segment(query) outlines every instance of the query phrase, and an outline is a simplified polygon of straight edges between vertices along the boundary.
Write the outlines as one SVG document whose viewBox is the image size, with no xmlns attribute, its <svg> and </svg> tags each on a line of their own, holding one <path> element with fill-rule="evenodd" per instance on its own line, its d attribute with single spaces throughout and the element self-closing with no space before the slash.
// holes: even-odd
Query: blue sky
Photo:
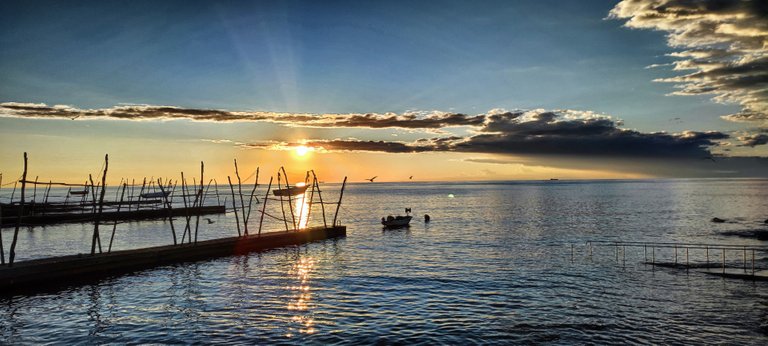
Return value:
<svg viewBox="0 0 768 346">
<path fill-rule="evenodd" d="M 494 109 L 566 108 L 604 112 L 624 119 L 629 126 L 647 130 L 676 130 L 668 119 L 696 114 L 696 124 L 687 123 L 689 129 L 703 130 L 730 125 L 716 118 L 730 107 L 715 105 L 704 98 L 664 97 L 673 87 L 650 80 L 670 74 L 664 71 L 644 69 L 649 65 L 670 61 L 664 54 L 671 51 L 660 32 L 625 29 L 618 20 L 604 20 L 615 1 L 448 2 L 254 2 L 238 1 L 216 2 L 41 2 L 3 3 L 0 42 L 6 48 L 0 54 L 0 100 L 74 105 L 89 108 L 111 106 L 120 103 L 160 104 L 193 107 L 301 112 L 400 112 L 417 109 L 479 113 Z"/>
<path fill-rule="evenodd" d="M 600 131 L 608 136 L 625 135 L 617 127 L 639 131 L 628 133 L 645 141 L 680 144 L 677 139 L 687 140 L 684 151 L 701 156 L 700 148 L 717 146 L 716 142 L 728 137 L 733 140 L 750 130 L 757 134 L 752 143 L 766 140 L 764 125 L 723 120 L 721 116 L 749 108 L 738 100 L 720 103 L 711 101 L 713 95 L 669 96 L 676 84 L 653 81 L 682 75 L 668 67 L 645 68 L 655 64 L 668 64 L 678 59 L 667 55 L 692 46 L 669 46 L 667 37 L 674 30 L 655 22 L 644 23 L 639 6 L 656 0 L 628 0 L 617 6 L 617 1 L 396 1 L 374 2 L 346 1 L 94 1 L 3 1 L 0 8 L 0 102 L 68 105 L 80 110 L 108 109 L 128 104 L 166 106 L 193 109 L 324 114 L 329 113 L 406 113 L 411 111 L 488 114 L 493 110 L 566 110 L 554 117 L 539 111 L 520 118 L 511 114 L 501 122 L 530 129 L 535 125 L 550 127 L 579 118 L 578 129 L 600 124 L 587 121 L 594 114 L 611 116 L 614 122 Z M 5 109 L 9 116 L 0 119 L 4 134 L 54 136 L 65 130 L 75 136 L 97 136 L 94 131 L 123 139 L 164 137 L 182 140 L 229 140 L 240 142 L 352 139 L 408 142 L 407 150 L 427 150 L 409 142 L 438 136 L 433 129 L 416 129 L 411 126 L 372 127 L 288 124 L 279 119 L 233 124 L 198 124 L 184 119 L 150 124 L 122 121 L 98 123 L 85 116 L 70 124 L 61 120 L 17 119 L 21 111 Z M 456 128 L 441 125 L 441 133 L 469 137 L 489 130 L 475 124 Z M 674 139 L 653 137 L 656 132 L 717 131 L 728 135 L 688 135 Z M 493 145 L 513 146 L 528 142 L 506 139 Z M 510 136 L 536 136 L 536 132 L 520 132 L 518 127 Z M 591 154 L 592 137 L 577 137 L 591 142 L 580 150 Z M 539 153 L 539 150 L 501 150 L 505 153 Z M 738 10 L 753 14 L 760 20 L 760 11 L 749 8 Z M 628 28 L 623 25 L 631 19 L 642 19 Z M 457 145 L 449 150 L 474 150 Z M 674 0 L 682 9 L 690 4 Z M 709 21 L 707 8 L 700 18 Z M 746 148 L 737 146 L 733 149 L 741 154 Z M 6 149 L 3 160 L 13 155 Z M 350 143 L 335 143 L 346 149 Z"/>
</svg>

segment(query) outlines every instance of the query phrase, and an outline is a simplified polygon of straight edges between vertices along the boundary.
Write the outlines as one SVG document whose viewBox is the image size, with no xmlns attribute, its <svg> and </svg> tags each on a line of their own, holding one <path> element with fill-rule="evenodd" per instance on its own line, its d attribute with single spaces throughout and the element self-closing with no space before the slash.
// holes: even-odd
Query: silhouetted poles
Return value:
<svg viewBox="0 0 768 346">
<path fill-rule="evenodd" d="M 258 233 L 260 236 L 261 232 L 264 218 L 266 205 L 269 198 L 269 194 L 273 180 L 271 176 L 268 187 L 267 189 L 262 207 L 261 215 L 259 225 L 259 229 Z"/>
<path fill-rule="evenodd" d="M 345 175 L 341 189 L 338 203 L 336 209 L 333 221 L 333 227 L 335 227 L 338 214 L 341 204 L 344 191 L 347 179 L 347 178 Z"/>
<path fill-rule="evenodd" d="M 290 189 L 290 185 L 288 181 L 287 173 L 284 168 L 285 167 L 280 167 L 284 175 L 286 188 L 289 192 L 287 197 L 288 199 L 289 208 L 292 219 L 293 229 L 297 230 L 295 217 L 293 209 L 291 196 Z"/>
<path fill-rule="evenodd" d="M 95 218 L 94 232 L 93 233 L 91 251 L 91 255 L 95 254 L 96 245 L 98 241 L 99 252 L 101 253 L 102 251 L 99 233 L 99 226 L 101 214 L 103 210 L 103 205 L 105 194 L 106 189 L 105 187 L 107 171 L 108 171 L 108 155 L 105 155 L 105 167 L 102 176 L 101 188 L 100 195 L 99 199 L 98 212 Z"/>
<path fill-rule="evenodd" d="M 196 198 L 197 202 L 197 207 L 202 207 L 204 202 L 204 163 L 205 162 L 201 161 L 201 166 L 200 170 L 201 174 L 200 185 L 198 194 L 199 198 Z M 200 215 L 199 213 L 196 213 L 195 233 L 194 236 L 194 243 L 197 243 Z"/>
<path fill-rule="evenodd" d="M 232 203 L 235 216 L 236 220 L 238 236 L 242 236 L 242 233 L 240 228 L 238 212 L 235 199 L 235 194 L 232 182 L 230 176 L 227 176 L 232 196 Z"/>
<path fill-rule="evenodd" d="M 324 227 L 327 228 L 327 224 L 324 206 L 324 203 L 322 197 L 321 192 L 317 178 L 315 173 L 314 170 L 310 170 L 313 176 L 313 183 L 314 185 L 317 189 L 318 196 L 320 200 L 321 208 L 321 209 L 323 216 Z"/>
<path fill-rule="evenodd" d="M 236 159 L 234 159 L 235 172 L 238 183 L 238 192 L 241 205 L 241 208 L 242 218 L 244 222 L 243 229 L 244 227 L 244 235 L 248 235 L 249 233 L 248 231 L 246 214 L 242 191 L 242 184 L 240 176 Z"/>
<path fill-rule="evenodd" d="M 168 212 L 168 218 L 172 234 L 173 240 L 174 245 L 177 245 L 177 239 L 175 229 L 173 222 L 172 211 L 172 205 L 169 200 L 169 195 L 172 191 L 167 194 L 165 189 L 164 189 L 160 179 L 158 179 L 158 185 L 160 188 L 162 195 L 163 193 L 163 198 L 165 206 Z M 172 182 L 170 179 L 168 182 L 168 187 L 171 187 Z M 175 185 L 173 185 L 173 189 L 175 190 Z"/>
<path fill-rule="evenodd" d="M 116 217 L 113 224 L 113 228 L 111 233 L 110 240 L 108 248 L 108 252 L 111 252 L 111 250 L 113 242 L 117 224 L 118 224 L 118 220 Z M 126 185 L 128 184 L 123 184 L 122 191 L 117 209 L 118 214 L 119 213 L 124 199 L 125 193 L 127 187 Z"/>
<path fill-rule="evenodd" d="M 25 202 L 25 191 L 27 171 L 27 154 L 28 153 L 24 152 L 24 162 L 22 178 L 21 194 L 21 198 L 20 202 L 17 222 L 15 228 L 9 253 L 9 266 L 12 266 L 15 258 L 15 249 L 17 242 L 18 236 L 18 232 L 20 227 L 23 214 L 23 210 Z"/>
</svg>

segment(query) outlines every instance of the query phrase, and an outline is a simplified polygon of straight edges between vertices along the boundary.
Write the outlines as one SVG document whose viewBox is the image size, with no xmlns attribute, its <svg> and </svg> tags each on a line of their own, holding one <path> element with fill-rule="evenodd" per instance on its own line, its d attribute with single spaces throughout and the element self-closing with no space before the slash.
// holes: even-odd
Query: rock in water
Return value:
<svg viewBox="0 0 768 346">
<path fill-rule="evenodd" d="M 718 223 L 723 223 L 727 221 L 725 219 L 721 219 L 717 217 L 715 217 L 711 219 L 711 222 Z"/>
</svg>

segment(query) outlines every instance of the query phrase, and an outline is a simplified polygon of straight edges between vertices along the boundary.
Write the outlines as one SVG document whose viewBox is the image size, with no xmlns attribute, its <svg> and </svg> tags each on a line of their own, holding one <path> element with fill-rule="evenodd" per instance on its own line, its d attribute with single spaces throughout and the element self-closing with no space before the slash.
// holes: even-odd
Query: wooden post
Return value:
<svg viewBox="0 0 768 346">
<path fill-rule="evenodd" d="M 35 205 L 36 205 L 36 190 L 39 176 L 36 176 L 35 180 L 33 184 L 33 195 L 32 204 Z"/>
<path fill-rule="evenodd" d="M 13 198 L 15 197 L 15 192 L 17 187 L 18 181 L 16 182 L 14 182 L 14 188 L 13 188 L 9 203 L 10 204 L 14 203 L 13 202 Z M 23 180 L 25 180 L 24 178 Z"/>
<path fill-rule="evenodd" d="M 687 246 L 686 248 L 686 267 L 690 268 L 689 261 L 689 250 Z"/>
<path fill-rule="evenodd" d="M 725 273 L 725 265 L 726 267 L 725 258 L 725 248 L 723 248 L 722 251 L 722 271 L 724 275 Z"/>
<path fill-rule="evenodd" d="M 745 273 L 747 272 L 747 268 L 746 249 L 746 245 L 743 249 L 743 268 Z"/>
<path fill-rule="evenodd" d="M 574 260 L 574 244 L 571 244 L 571 262 L 575 261 Z"/>
<path fill-rule="evenodd" d="M 199 198 L 198 207 L 202 207 L 203 206 L 204 198 L 204 163 L 205 162 L 201 161 L 201 176 L 199 192 Z M 200 214 L 198 210 L 196 217 L 195 230 L 194 241 L 195 245 L 197 243 L 199 226 Z"/>
<path fill-rule="evenodd" d="M 675 258 L 674 256 L 675 261 L 675 265 L 677 265 L 678 261 L 678 251 L 676 243 L 674 246 L 675 254 Z"/>
<path fill-rule="evenodd" d="M 755 251 L 756 250 L 752 249 L 752 276 L 754 276 L 755 272 Z"/>
<path fill-rule="evenodd" d="M 312 174 L 314 178 L 313 180 L 317 188 L 317 192 L 320 200 L 321 208 L 321 209 L 323 216 L 324 227 L 328 229 L 327 224 L 325 212 L 323 198 L 322 200 L 321 190 L 319 186 L 319 182 L 318 181 L 315 173 L 314 170 L 311 170 Z"/>
<path fill-rule="evenodd" d="M 232 195 L 232 203 L 236 220 L 238 236 L 242 236 L 242 233 L 240 228 L 238 211 L 236 205 L 235 198 L 235 194 L 233 185 L 231 181 L 231 177 L 227 176 L 230 188 Z"/>
<path fill-rule="evenodd" d="M 292 219 L 293 229 L 295 230 L 297 229 L 295 217 L 292 204 L 292 197 L 290 191 L 288 194 L 288 200 L 289 208 Z M 289 192 L 290 186 L 288 179 L 287 174 L 287 173 L 284 168 L 284 167 L 281 166 L 281 170 L 283 171 L 285 180 L 286 188 Z"/>
<path fill-rule="evenodd" d="M 214 186 L 216 194 L 217 200 L 217 205 L 222 205 L 221 202 L 218 188 L 218 184 L 216 179 L 214 179 Z"/>
<path fill-rule="evenodd" d="M 644 248 L 644 260 L 647 264 L 647 244 L 643 244 Z"/>
<path fill-rule="evenodd" d="M 52 183 L 53 182 L 49 180 L 49 183 L 44 196 L 43 207 L 43 214 L 45 214 L 47 212 L 48 200 L 51 188 Z"/>
<path fill-rule="evenodd" d="M 335 213 L 332 225 L 335 227 L 339 210 L 340 209 L 344 191 L 347 179 L 345 175 L 341 189 L 340 194 Z"/>
<path fill-rule="evenodd" d="M 2 205 L 0 202 L 0 264 L 5 265 L 4 247 L 2 239 Z M 0 174 L 0 188 L 2 185 L 2 177 Z"/>
<path fill-rule="evenodd" d="M 111 250 L 113 242 L 117 224 L 118 224 L 118 219 L 117 217 L 114 221 L 113 225 L 113 229 L 111 233 L 108 249 L 108 253 L 112 251 Z M 120 198 L 117 209 L 116 208 L 117 213 L 119 213 L 124 199 L 125 193 L 127 186 L 127 184 L 123 184 L 122 192 Z"/>
<path fill-rule="evenodd" d="M 311 213 L 313 205 L 313 201 L 315 190 L 315 186 L 314 177 L 312 183 L 312 188 L 310 192 L 310 196 L 308 206 L 307 217 L 306 215 L 307 220 L 307 224 L 309 224 L 310 216 L 311 218 Z M 309 171 L 307 174 L 309 175 Z"/>
<path fill-rule="evenodd" d="M 238 181 L 238 191 L 241 207 L 242 218 L 244 222 L 244 235 L 248 235 L 248 230 L 246 214 L 244 201 L 243 199 L 241 179 L 239 175 L 239 172 L 237 163 L 236 159 L 234 159 L 234 163 L 236 176 Z"/>
<path fill-rule="evenodd" d="M 655 265 L 655 247 L 656 246 L 652 247 L 652 265 L 656 266 Z"/>
<path fill-rule="evenodd" d="M 250 219 L 251 212 L 252 208 L 252 204 L 254 197 L 255 192 L 258 185 L 259 173 L 259 169 L 257 166 L 256 174 L 255 183 L 254 181 L 254 186 L 249 196 L 249 201 L 248 208 L 245 220 L 245 224 L 247 224 Z M 256 198 L 257 202 L 258 203 L 259 203 L 258 198 Z"/>
<path fill-rule="evenodd" d="M 706 255 L 706 266 L 708 269 L 709 271 L 709 251 L 708 246 L 705 247 Z"/>
<path fill-rule="evenodd" d="M 185 211 L 185 217 L 186 223 L 181 242 L 183 244 L 185 241 L 187 234 L 189 230 L 189 209 L 187 201 L 187 195 L 186 180 L 185 180 L 183 172 L 181 172 L 182 195 Z"/>
<path fill-rule="evenodd" d="M 138 211 L 140 209 L 142 196 L 141 196 L 144 192 L 144 191 L 146 184 L 146 177 L 144 177 L 143 180 L 142 186 L 137 197 L 137 206 L 136 210 Z"/>
<path fill-rule="evenodd" d="M 290 231 L 289 230 L 287 222 L 287 218 L 285 214 L 284 204 L 282 195 L 281 193 L 279 197 L 281 209 L 286 231 Z M 281 173 L 278 169 L 278 191 L 281 187 Z"/>
<path fill-rule="evenodd" d="M 95 251 L 97 240 L 100 254 L 102 251 L 99 234 L 99 227 L 100 219 L 103 209 L 103 205 L 106 189 L 106 177 L 108 169 L 108 155 L 105 155 L 105 167 L 102 176 L 101 188 L 99 200 L 98 213 L 96 214 L 95 221 L 94 230 L 91 249 L 91 255 L 95 254 Z"/>
<path fill-rule="evenodd" d="M 169 200 L 168 195 L 169 194 L 166 194 L 164 189 L 160 183 L 159 185 L 162 193 L 166 208 L 168 211 L 168 218 L 172 233 L 174 245 L 177 245 L 177 238 L 174 225 L 173 223 L 172 210 L 172 205 Z M 173 188 L 175 190 L 176 185 L 174 185 Z M 169 179 L 169 187 L 171 183 Z"/>
<path fill-rule="evenodd" d="M 260 235 L 261 233 L 263 221 L 264 218 L 266 205 L 269 198 L 269 194 L 271 187 L 271 186 L 273 179 L 274 178 L 270 177 L 268 188 L 267 188 L 263 204 L 262 205 L 262 210 L 259 225 L 259 229 L 258 234 Z"/>
<path fill-rule="evenodd" d="M 21 198 L 19 207 L 17 223 L 16 224 L 9 253 L 9 266 L 12 266 L 15 258 L 15 249 L 17 242 L 18 237 L 18 233 L 23 215 L 23 209 L 25 202 L 25 191 L 27 171 L 27 154 L 28 153 L 24 152 L 24 162 L 21 186 Z"/>
</svg>

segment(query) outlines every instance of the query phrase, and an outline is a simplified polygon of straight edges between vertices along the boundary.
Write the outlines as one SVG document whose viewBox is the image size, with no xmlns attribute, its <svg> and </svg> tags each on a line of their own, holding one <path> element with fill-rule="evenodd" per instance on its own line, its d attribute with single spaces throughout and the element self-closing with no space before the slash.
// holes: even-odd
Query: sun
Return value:
<svg viewBox="0 0 768 346">
<path fill-rule="evenodd" d="M 302 145 L 295 147 L 295 151 L 296 155 L 300 156 L 304 156 L 312 149 L 308 147 L 303 145 Z"/>
</svg>

